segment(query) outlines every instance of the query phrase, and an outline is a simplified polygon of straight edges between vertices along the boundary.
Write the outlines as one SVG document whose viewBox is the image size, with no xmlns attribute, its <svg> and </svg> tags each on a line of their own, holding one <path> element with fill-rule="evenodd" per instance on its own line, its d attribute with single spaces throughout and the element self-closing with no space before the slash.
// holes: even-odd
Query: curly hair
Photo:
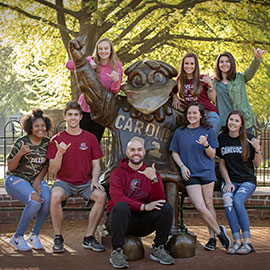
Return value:
<svg viewBox="0 0 270 270">
<path fill-rule="evenodd" d="M 208 129 L 212 127 L 212 125 L 208 123 L 207 119 L 205 117 L 205 112 L 203 104 L 202 104 L 199 102 L 196 101 L 194 102 L 189 103 L 186 109 L 185 114 L 185 118 L 184 123 L 182 127 L 182 129 L 185 129 L 189 124 L 188 120 L 187 119 L 187 115 L 188 109 L 192 106 L 197 106 L 199 110 L 201 116 L 202 116 L 200 120 L 200 125 L 205 128 Z"/>
<path fill-rule="evenodd" d="M 24 116 L 21 121 L 21 124 L 25 132 L 29 135 L 33 134 L 32 133 L 32 131 L 33 123 L 39 118 L 44 120 L 47 132 L 51 129 L 52 125 L 52 120 L 49 116 L 45 115 L 44 114 L 43 110 L 39 109 L 41 108 L 37 108 L 32 110 L 32 113 L 30 113 Z"/>
</svg>

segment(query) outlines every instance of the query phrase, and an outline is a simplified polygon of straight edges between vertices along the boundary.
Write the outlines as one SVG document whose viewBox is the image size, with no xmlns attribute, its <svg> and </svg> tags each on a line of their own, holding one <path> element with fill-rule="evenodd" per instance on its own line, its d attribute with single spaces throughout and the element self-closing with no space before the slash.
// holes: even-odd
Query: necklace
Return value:
<svg viewBox="0 0 270 270">
<path fill-rule="evenodd" d="M 191 129 L 193 128 L 189 128 L 191 135 L 194 137 L 197 133 L 199 129 L 199 127 L 195 128 Z M 193 133 L 192 131 L 193 129 Z"/>
</svg>

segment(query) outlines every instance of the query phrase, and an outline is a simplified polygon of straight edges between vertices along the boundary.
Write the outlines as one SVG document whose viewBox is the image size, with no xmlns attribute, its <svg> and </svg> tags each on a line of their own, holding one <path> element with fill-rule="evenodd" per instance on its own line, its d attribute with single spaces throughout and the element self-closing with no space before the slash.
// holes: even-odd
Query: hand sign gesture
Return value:
<svg viewBox="0 0 270 270">
<path fill-rule="evenodd" d="M 211 79 L 208 74 L 204 76 L 199 80 L 202 82 L 207 83 L 209 87 L 213 87 L 213 83 Z"/>
<path fill-rule="evenodd" d="M 85 59 L 85 47 L 86 35 L 81 36 L 83 37 L 76 38 L 72 40 L 69 41 L 68 48 L 70 53 L 73 57 L 74 64 L 79 63 L 84 59 Z"/>
<path fill-rule="evenodd" d="M 22 142 L 21 140 L 21 147 L 19 151 L 19 152 L 22 156 L 32 151 L 31 149 L 30 151 L 29 145 L 25 145 L 23 140 Z"/>
<path fill-rule="evenodd" d="M 266 50 L 263 50 L 259 48 L 253 48 L 254 50 L 255 58 L 258 59 L 262 57 L 262 54 L 266 52 Z"/>
<path fill-rule="evenodd" d="M 259 138 L 252 138 L 251 140 L 247 139 L 247 140 L 254 148 L 256 152 L 259 152 L 260 150 L 260 136 L 257 137 Z"/>
<path fill-rule="evenodd" d="M 204 135 L 206 136 L 202 135 L 199 137 L 199 140 L 196 140 L 197 143 L 203 145 L 204 147 L 208 147 L 209 144 L 207 140 L 208 136 L 208 134 Z"/>
<path fill-rule="evenodd" d="M 153 163 L 151 167 L 144 168 L 146 169 L 143 171 L 137 171 L 140 173 L 144 175 L 149 179 L 152 180 L 155 176 L 156 178 L 156 174 L 155 163 Z"/>
<path fill-rule="evenodd" d="M 55 143 L 59 154 L 63 155 L 67 150 L 70 146 L 71 144 L 70 142 L 67 146 L 64 142 L 61 142 L 59 145 L 58 143 L 55 139 Z"/>
<path fill-rule="evenodd" d="M 114 70 L 110 73 L 112 74 L 107 73 L 108 76 L 115 82 L 119 81 L 119 73 Z"/>
</svg>

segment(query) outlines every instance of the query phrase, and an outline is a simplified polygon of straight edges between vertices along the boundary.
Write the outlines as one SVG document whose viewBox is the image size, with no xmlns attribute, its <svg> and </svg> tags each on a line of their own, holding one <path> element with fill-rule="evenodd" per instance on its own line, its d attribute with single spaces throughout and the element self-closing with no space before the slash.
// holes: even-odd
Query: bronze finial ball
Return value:
<svg viewBox="0 0 270 270">
<path fill-rule="evenodd" d="M 125 241 L 125 242 L 123 246 L 123 251 L 126 256 L 128 261 L 132 261 L 139 260 L 144 258 L 144 248 L 141 239 L 138 237 L 130 235 L 124 237 Z"/>
<path fill-rule="evenodd" d="M 184 234 L 180 233 L 180 234 L 172 236 L 168 242 L 166 246 L 166 251 L 167 249 L 172 257 L 176 258 L 188 258 L 192 257 L 196 255 L 196 237 L 192 235 Z"/>
</svg>

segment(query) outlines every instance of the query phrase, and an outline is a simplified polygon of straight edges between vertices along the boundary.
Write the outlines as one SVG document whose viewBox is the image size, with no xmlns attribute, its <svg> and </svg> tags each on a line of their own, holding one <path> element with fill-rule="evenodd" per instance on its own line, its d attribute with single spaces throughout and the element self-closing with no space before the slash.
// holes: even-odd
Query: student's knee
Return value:
<svg viewBox="0 0 270 270">
<path fill-rule="evenodd" d="M 39 193 L 35 192 L 33 192 L 30 197 L 31 200 L 41 203 L 42 201 L 42 199 Z"/>
<path fill-rule="evenodd" d="M 223 194 L 224 207 L 227 208 L 228 208 L 232 207 L 234 202 L 233 198 L 233 194 L 229 192 L 227 192 Z"/>
<path fill-rule="evenodd" d="M 112 209 L 114 213 L 123 213 L 121 214 L 126 213 L 130 213 L 130 209 L 129 205 L 125 202 L 119 202 L 115 205 L 114 205 L 113 209 Z"/>
<path fill-rule="evenodd" d="M 63 189 L 60 189 L 56 187 L 57 188 L 53 188 L 51 192 L 51 204 L 55 204 L 60 203 L 65 200 L 65 194 Z"/>
<path fill-rule="evenodd" d="M 207 201 L 209 200 L 205 201 L 206 208 L 211 211 L 212 209 L 213 211 L 214 207 L 213 200 L 211 200 Z"/>
<path fill-rule="evenodd" d="M 161 209 L 161 211 L 170 215 L 173 215 L 173 209 L 171 205 L 167 202 L 165 202 Z"/>
<path fill-rule="evenodd" d="M 90 198 L 92 199 L 92 197 L 94 201 L 100 203 L 105 203 L 107 198 L 107 195 L 105 191 L 97 190 L 95 190 Z"/>
</svg>

